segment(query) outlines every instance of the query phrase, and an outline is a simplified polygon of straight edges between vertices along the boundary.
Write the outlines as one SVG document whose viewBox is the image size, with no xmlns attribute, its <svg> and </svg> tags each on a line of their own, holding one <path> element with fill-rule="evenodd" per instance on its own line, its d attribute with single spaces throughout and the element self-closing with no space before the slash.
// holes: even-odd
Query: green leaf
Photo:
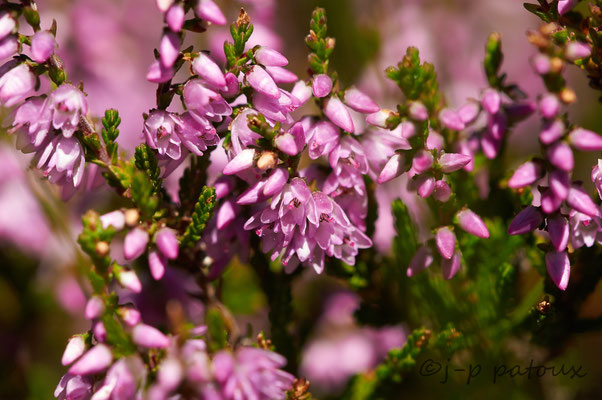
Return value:
<svg viewBox="0 0 602 400">
<path fill-rule="evenodd" d="M 216 202 L 215 193 L 215 188 L 205 186 L 202 190 L 193 212 L 191 222 L 182 236 L 181 241 L 181 245 L 185 247 L 194 245 L 200 240 L 202 231 L 203 231 L 212 214 Z"/>
<path fill-rule="evenodd" d="M 214 351 L 225 348 L 227 345 L 228 339 L 228 335 L 225 322 L 222 316 L 221 312 L 218 307 L 209 307 L 206 312 L 205 321 L 208 329 L 208 333 L 211 339 L 209 342 L 210 348 Z"/>
<path fill-rule="evenodd" d="M 503 58 L 501 47 L 501 37 L 499 33 L 492 33 L 489 37 L 486 45 L 484 63 L 483 62 L 485 71 L 490 86 L 497 88 L 500 88 L 502 81 L 498 74 Z"/>
<path fill-rule="evenodd" d="M 159 199 L 153 195 L 154 190 L 152 181 L 146 172 L 136 171 L 132 176 L 131 184 L 130 188 L 132 201 L 137 205 L 141 212 L 142 217 L 148 220 L 152 218 L 159 205 Z"/>
<path fill-rule="evenodd" d="M 396 199 L 392 205 L 392 209 L 395 220 L 395 227 L 397 234 L 393 241 L 394 254 L 397 260 L 397 264 L 405 269 L 409 265 L 410 261 L 417 249 L 417 240 L 414 232 L 414 228 L 406 206 L 400 199 Z"/>
<path fill-rule="evenodd" d="M 156 194 L 160 193 L 162 186 L 162 180 L 160 176 L 161 171 L 158 165 L 158 161 L 154 152 L 148 145 L 144 143 L 137 146 L 135 152 L 135 166 L 141 171 L 146 172 L 152 181 L 153 193 Z"/>
</svg>

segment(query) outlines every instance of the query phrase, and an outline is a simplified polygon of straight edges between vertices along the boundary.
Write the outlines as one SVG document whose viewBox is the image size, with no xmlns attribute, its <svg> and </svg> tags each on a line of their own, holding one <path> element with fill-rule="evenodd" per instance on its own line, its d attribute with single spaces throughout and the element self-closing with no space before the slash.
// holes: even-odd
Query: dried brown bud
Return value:
<svg viewBox="0 0 602 400">
<path fill-rule="evenodd" d="M 293 400 L 303 400 L 311 398 L 311 394 L 308 391 L 310 383 L 307 379 L 303 378 L 295 380 L 291 389 L 289 392 L 290 396 L 289 398 Z"/>
<path fill-rule="evenodd" d="M 140 216 L 138 210 L 136 209 L 129 209 L 125 211 L 125 221 L 127 225 L 127 226 L 132 227 L 137 226 L 139 221 Z"/>
<path fill-rule="evenodd" d="M 270 169 L 275 167 L 277 163 L 277 158 L 275 153 L 271 151 L 264 151 L 260 156 L 257 161 L 256 164 L 257 168 L 264 170 Z"/>
<path fill-rule="evenodd" d="M 331 49 L 335 47 L 336 42 L 337 41 L 333 38 L 328 37 L 327 39 L 326 37 L 326 49 Z"/>
<path fill-rule="evenodd" d="M 560 28 L 556 23 L 552 22 L 549 23 L 540 25 L 539 31 L 544 35 L 549 36 L 551 35 L 560 29 Z"/>
<path fill-rule="evenodd" d="M 248 14 L 244 9 L 245 8 L 241 8 L 239 15 L 236 21 L 236 25 L 238 29 L 239 28 L 244 25 L 245 26 L 249 24 L 250 24 L 250 18 Z"/>
<path fill-rule="evenodd" d="M 565 87 L 560 93 L 560 99 L 566 104 L 570 104 L 576 101 L 577 97 L 575 92 L 571 89 L 567 87 Z"/>
<path fill-rule="evenodd" d="M 272 341 L 266 338 L 264 333 L 262 332 L 260 332 L 257 336 L 257 342 L 260 348 L 267 350 L 270 350 L 272 345 Z"/>
<path fill-rule="evenodd" d="M 97 254 L 102 257 L 103 257 L 109 254 L 110 248 L 109 243 L 108 243 L 104 241 L 100 241 L 96 243 L 95 250 L 96 254 Z"/>
<path fill-rule="evenodd" d="M 540 302 L 539 302 L 536 308 L 541 314 L 545 314 L 549 311 L 551 307 L 551 303 L 549 301 L 549 297 L 547 296 Z"/>
<path fill-rule="evenodd" d="M 557 74 L 561 72 L 563 70 L 564 64 L 563 60 L 561 58 L 557 57 L 553 57 L 550 61 L 550 71 Z"/>
<path fill-rule="evenodd" d="M 540 32 L 530 31 L 527 34 L 528 41 L 532 44 L 540 48 L 547 48 L 550 43 L 548 39 L 543 35 Z"/>
</svg>

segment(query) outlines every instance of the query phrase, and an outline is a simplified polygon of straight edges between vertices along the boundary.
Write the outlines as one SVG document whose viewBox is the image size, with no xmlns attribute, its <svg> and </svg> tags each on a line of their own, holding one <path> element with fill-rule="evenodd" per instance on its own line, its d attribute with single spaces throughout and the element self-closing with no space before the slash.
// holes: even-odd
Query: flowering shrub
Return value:
<svg viewBox="0 0 602 400">
<path fill-rule="evenodd" d="M 579 318 L 576 312 L 602 276 L 598 246 L 602 241 L 602 164 L 596 162 L 586 185 L 578 179 L 574 161 L 584 152 L 602 152 L 602 136 L 571 121 L 567 108 L 578 99 L 563 75 L 571 65 L 585 71 L 593 89 L 600 90 L 601 6 L 573 9 L 578 1 L 542 1 L 524 6 L 544 22 L 526 36 L 536 50 L 528 65 L 545 85 L 545 92 L 530 97 L 503 71 L 501 35 L 492 32 L 485 42 L 483 88 L 454 106 L 442 91 L 433 65 L 422 60 L 418 48 L 399 49 L 403 57 L 382 75 L 400 89 L 388 109 L 378 104 L 381 97 L 341 79 L 331 59 L 337 43 L 328 33 L 325 9 L 314 9 L 306 38 L 308 74 L 300 78 L 288 69 L 288 57 L 267 43 L 255 42 L 253 14 L 241 9 L 221 49 L 209 51 L 191 39 L 229 22 L 214 0 L 156 0 L 164 25 L 145 79 L 156 86 L 155 103 L 138 124 L 143 135 L 131 155 L 120 141 L 121 112 L 91 108 L 85 84 L 72 81 L 68 72 L 78 60 L 63 63 L 57 52 L 57 22 L 47 29 L 33 0 L 0 4 L 0 104 L 11 110 L 9 132 L 20 151 L 31 154 L 32 165 L 51 183 L 59 187 L 64 201 L 111 190 L 109 204 L 83 211 L 77 243 L 85 255 L 79 275 L 87 278 L 84 314 L 88 328 L 69 338 L 61 360 L 66 369 L 53 395 L 59 399 L 311 399 L 312 393 L 358 399 L 397 397 L 404 378 L 415 376 L 419 361 L 431 353 L 447 359 L 464 350 L 474 355 L 490 351 L 494 358 L 507 351 L 502 339 L 529 334 L 538 345 L 557 350 L 574 332 L 600 328 L 600 318 Z M 245 332 L 224 293 L 235 279 L 229 272 L 242 266 L 254 276 L 236 287 L 242 294 L 246 285 L 261 288 L 261 299 L 268 307 L 266 333 L 250 324 Z M 318 275 L 332 277 L 336 290 L 312 317 L 300 315 L 294 300 Z M 514 166 L 510 134 L 536 119 L 540 152 Z M 393 252 L 377 242 L 378 220 L 390 214 L 395 220 L 385 233 Z M 8 166 L 0 175 L 0 184 L 22 178 L 21 166 L 6 157 Z M 37 203 L 28 192 L 22 207 L 35 210 Z M 270 24 L 257 5 L 261 29 Z"/>
</svg>

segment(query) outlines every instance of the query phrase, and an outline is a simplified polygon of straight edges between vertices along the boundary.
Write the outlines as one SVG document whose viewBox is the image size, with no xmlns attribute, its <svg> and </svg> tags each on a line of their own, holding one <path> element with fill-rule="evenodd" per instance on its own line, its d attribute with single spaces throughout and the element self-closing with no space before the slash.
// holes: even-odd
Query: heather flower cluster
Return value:
<svg viewBox="0 0 602 400">
<path fill-rule="evenodd" d="M 188 37 L 228 24 L 228 17 L 214 0 L 156 0 L 156 7 L 165 23 L 145 80 L 156 85 L 156 98 L 140 120 L 139 143 L 131 156 L 119 144 L 120 112 L 108 108 L 103 115 L 90 108 L 84 84 L 69 80 L 68 69 L 56 52 L 56 22 L 45 31 L 35 1 L 0 4 L 0 105 L 10 109 L 10 132 L 18 149 L 32 154 L 32 165 L 61 190 L 64 199 L 99 188 L 117 198 L 108 209 L 89 210 L 83 216 L 77 243 L 86 255 L 84 271 L 89 282 L 83 314 L 90 328 L 68 340 L 61 362 L 67 369 L 53 395 L 59 399 L 310 399 L 309 384 L 297 371 L 325 392 L 341 391 L 351 378 L 357 388 L 364 379 L 378 390 L 380 382 L 395 381 L 413 365 L 432 333 L 423 328 L 409 335 L 394 302 L 420 273 L 440 286 L 461 278 L 465 288 L 477 273 L 468 274 L 466 259 L 475 259 L 487 241 L 504 242 L 507 237 L 534 232 L 549 278 L 563 292 L 570 286 L 571 258 L 577 259 L 579 249 L 602 244 L 602 214 L 599 202 L 576 177 L 575 162 L 579 152 L 602 152 L 602 135 L 571 122 L 566 107 L 578 100 L 562 74 L 572 64 L 589 72 L 593 88 L 600 88 L 599 40 L 562 24 L 576 23 L 573 0 L 525 8 L 550 20 L 527 38 L 538 49 L 530 63 L 547 90 L 532 100 L 503 72 L 500 34 L 490 34 L 485 49 L 485 87 L 458 105 L 450 102 L 439 87 L 433 64 L 420 60 L 419 50 L 410 46 L 397 66 L 387 68 L 385 76 L 400 88 L 392 110 L 360 85 L 345 85 L 330 61 L 337 42 L 328 35 L 324 9 L 313 10 L 307 35 L 307 76 L 299 77 L 288 69 L 289 60 L 275 41 L 257 44 L 250 14 L 241 9 L 222 47 L 208 51 Z M 229 266 L 250 265 L 268 303 L 271 341 L 263 332 L 244 331 L 222 298 Z M 291 323 L 293 293 L 302 292 L 304 283 L 324 275 L 338 277 L 328 284 L 337 287 L 313 329 Z M 512 133 L 526 118 L 540 117 L 539 141 L 541 152 L 511 171 L 503 168 Z M 377 234 L 382 234 L 382 220 L 391 217 L 394 255 L 377 251 Z M 251 2 L 263 30 L 270 31 L 271 2 Z M 386 322 L 374 316 L 366 301 L 393 287 L 378 305 L 390 318 Z M 591 181 L 602 201 L 602 159 L 591 170 Z M 13 204 L 6 200 L 3 189 L 17 167 L 11 164 L 0 174 L 0 203 Z M 450 343 L 461 334 L 451 327 L 434 342 Z M 493 297 L 500 294 L 514 275 L 505 270 Z M 35 209 L 31 193 L 22 193 L 23 209 Z M 489 209 L 488 202 L 501 198 L 506 210 Z M 532 243 L 526 240 L 508 244 L 510 252 Z M 426 269 L 440 268 L 443 279 Z M 602 11 L 592 8 L 602 24 Z M 39 236 L 47 235 L 47 227 L 39 228 Z M 384 202 L 393 209 L 378 210 Z"/>
</svg>

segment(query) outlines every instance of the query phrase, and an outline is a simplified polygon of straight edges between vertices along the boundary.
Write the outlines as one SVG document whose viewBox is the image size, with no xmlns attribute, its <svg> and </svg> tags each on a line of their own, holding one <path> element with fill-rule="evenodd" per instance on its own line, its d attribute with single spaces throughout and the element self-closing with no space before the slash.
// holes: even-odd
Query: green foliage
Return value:
<svg viewBox="0 0 602 400">
<path fill-rule="evenodd" d="M 78 242 L 83 251 L 93 260 L 94 264 L 99 270 L 98 272 L 102 274 L 106 273 L 111 261 L 108 253 L 99 250 L 99 243 L 102 242 L 108 245 L 114 237 L 115 233 L 114 227 L 110 226 L 106 229 L 103 228 L 97 213 L 93 211 L 88 211 L 82 218 L 82 231 L 78 237 Z M 99 279 L 94 279 L 93 285 L 96 289 L 95 281 Z"/>
<path fill-rule="evenodd" d="M 309 58 L 310 74 L 324 74 L 328 73 L 329 58 L 333 51 L 335 46 L 335 39 L 326 36 L 327 29 L 326 18 L 326 14 L 324 8 L 316 8 L 312 14 L 310 22 L 310 31 L 305 39 L 305 43 L 310 51 Z"/>
<path fill-rule="evenodd" d="M 193 212 L 191 222 L 186 229 L 180 241 L 181 246 L 185 247 L 192 246 L 200 240 L 202 231 L 203 231 L 212 214 L 216 202 L 215 193 L 215 188 L 205 186 L 202 190 Z"/>
<path fill-rule="evenodd" d="M 126 356 L 132 354 L 136 351 L 136 346 L 131 340 L 129 335 L 125 332 L 123 327 L 115 318 L 114 310 L 107 310 L 102 317 L 102 321 L 106 331 L 106 341 L 113 346 L 113 351 L 116 357 Z"/>
<path fill-rule="evenodd" d="M 218 307 L 212 306 L 207 309 L 205 317 L 205 321 L 208 328 L 208 333 L 211 339 L 208 343 L 212 351 L 214 351 L 225 348 L 228 343 L 228 333 L 224 319 L 220 310 Z"/>
<path fill-rule="evenodd" d="M 131 177 L 131 198 L 134 203 L 139 209 L 143 219 L 150 220 L 160 204 L 159 198 L 153 194 L 155 191 L 153 183 L 146 172 L 139 171 L 135 171 Z"/>
<path fill-rule="evenodd" d="M 118 126 L 120 125 L 121 119 L 117 110 L 111 109 L 105 110 L 105 115 L 102 120 L 103 129 L 101 130 L 101 134 L 107 150 L 107 152 L 111 158 L 112 162 L 116 163 L 118 155 L 118 146 L 116 142 L 115 142 L 119 134 Z"/>
<path fill-rule="evenodd" d="M 190 159 L 190 165 L 185 170 L 179 181 L 179 199 L 183 213 L 189 214 L 188 213 L 192 212 L 200 195 L 207 177 L 206 172 L 209 165 L 209 154 L 208 152 L 199 157 L 193 155 Z"/>
<path fill-rule="evenodd" d="M 397 234 L 393 241 L 393 251 L 397 266 L 405 270 L 417 249 L 417 241 L 415 235 L 415 231 L 407 208 L 403 202 L 399 199 L 396 199 L 392 204 L 392 210 L 395 220 L 395 227 Z"/>
<path fill-rule="evenodd" d="M 160 177 L 161 172 L 158 163 L 157 157 L 151 148 L 146 144 L 144 143 L 137 146 L 135 152 L 135 164 L 138 169 L 145 172 L 151 180 L 153 190 L 153 194 L 157 194 L 161 192 L 162 186 L 162 180 Z"/>
<path fill-rule="evenodd" d="M 236 22 L 231 24 L 230 31 L 234 43 L 226 41 L 224 44 L 224 52 L 226 56 L 227 68 L 230 69 L 244 65 L 249 60 L 244 50 L 246 44 L 253 32 L 254 28 L 247 13 L 242 8 L 240 14 Z"/>
<path fill-rule="evenodd" d="M 418 49 L 414 47 L 408 47 L 406 54 L 396 68 L 392 66 L 387 68 L 385 72 L 388 78 L 394 81 L 399 87 L 408 100 L 417 100 L 422 102 L 427 108 L 430 114 L 434 114 L 440 109 L 443 99 L 439 91 L 436 73 L 433 65 L 429 63 L 425 62 L 421 64 Z"/>
<path fill-rule="evenodd" d="M 497 76 L 503 60 L 503 56 L 501 46 L 501 35 L 498 33 L 491 33 L 488 39 L 485 50 L 484 67 L 487 79 L 491 87 L 499 88 L 503 80 L 503 77 Z"/>
</svg>

